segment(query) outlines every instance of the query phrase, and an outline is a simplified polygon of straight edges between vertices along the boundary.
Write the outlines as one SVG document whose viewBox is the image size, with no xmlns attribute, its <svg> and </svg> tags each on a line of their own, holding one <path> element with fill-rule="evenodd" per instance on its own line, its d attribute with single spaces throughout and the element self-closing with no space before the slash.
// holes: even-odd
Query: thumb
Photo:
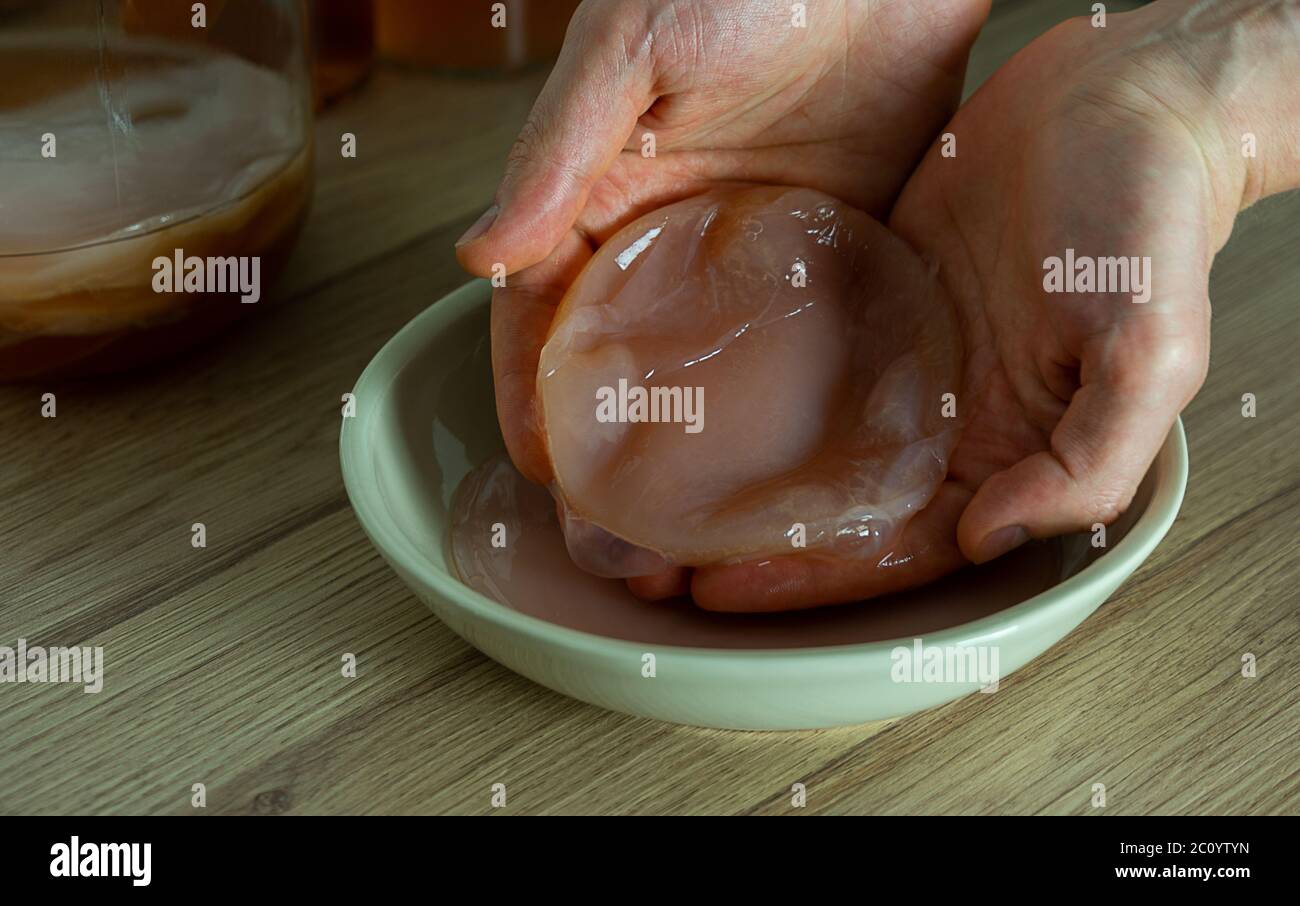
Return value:
<svg viewBox="0 0 1300 906">
<path fill-rule="evenodd" d="M 1083 382 L 1051 436 L 1050 449 L 1032 455 L 983 481 L 958 523 L 958 542 L 965 557 L 979 564 L 999 556 L 1031 538 L 1044 538 L 1112 523 L 1127 508 L 1180 411 L 1200 387 L 1208 360 L 1208 339 L 1198 331 L 1194 336 L 1161 333 L 1158 318 L 1133 318 L 1111 334 L 1094 340 L 1095 348 L 1083 356 Z"/>
<path fill-rule="evenodd" d="M 653 103 L 650 43 L 634 34 L 638 27 L 635 20 L 616 21 L 621 4 L 588 5 L 575 14 L 559 57 L 510 154 L 494 203 L 456 244 L 458 258 L 467 271 L 489 277 L 495 264 L 503 264 L 508 274 L 546 259 L 574 224 L 593 187 L 625 145 L 639 117 Z"/>
</svg>

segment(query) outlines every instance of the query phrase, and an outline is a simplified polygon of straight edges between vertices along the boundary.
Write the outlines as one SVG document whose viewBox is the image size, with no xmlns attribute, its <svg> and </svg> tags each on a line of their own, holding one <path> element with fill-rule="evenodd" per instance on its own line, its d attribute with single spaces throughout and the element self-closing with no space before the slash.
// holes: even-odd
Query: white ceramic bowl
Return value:
<svg viewBox="0 0 1300 906">
<path fill-rule="evenodd" d="M 756 619 L 669 610 L 676 636 L 689 638 L 696 620 L 700 639 L 718 638 L 720 620 L 735 619 L 725 645 L 667 645 L 650 633 L 638 641 L 635 629 L 598 634 L 525 614 L 485 597 L 460 582 L 450 564 L 446 539 L 452 493 L 467 471 L 502 449 L 493 403 L 488 341 L 490 287 L 480 280 L 462 287 L 415 318 L 376 355 L 356 384 L 357 415 L 343 420 L 340 449 L 344 481 L 358 519 L 380 553 L 421 600 L 463 639 L 510 669 L 559 692 L 610 709 L 685 724 L 742 729 L 798 729 L 853 724 L 915 712 L 978 690 L 979 681 L 896 682 L 897 649 L 913 649 L 917 638 L 928 648 L 996 651 L 999 675 L 1003 678 L 1055 644 L 1099 607 L 1157 546 L 1177 516 L 1187 479 L 1187 450 L 1181 422 L 1175 425 L 1126 518 L 1111 530 L 1109 549 L 1086 564 L 1087 535 L 1068 539 L 1065 574 L 1057 584 L 1014 605 L 974 619 L 944 623 L 941 612 L 881 601 L 786 616 L 786 626 L 817 643 L 773 648 L 768 640 L 744 647 Z M 629 612 L 629 625 L 646 625 L 646 611 Z M 654 677 L 644 676 L 647 653 L 654 656 Z M 619 620 L 607 611 L 601 625 Z M 651 607 L 628 598 L 628 607 Z"/>
</svg>

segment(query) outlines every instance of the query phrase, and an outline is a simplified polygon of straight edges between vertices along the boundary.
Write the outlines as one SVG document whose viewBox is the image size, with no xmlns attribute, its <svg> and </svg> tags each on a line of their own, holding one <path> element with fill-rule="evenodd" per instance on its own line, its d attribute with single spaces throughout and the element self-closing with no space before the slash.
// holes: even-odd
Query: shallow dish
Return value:
<svg viewBox="0 0 1300 906">
<path fill-rule="evenodd" d="M 594 614 L 558 606 L 547 620 L 497 603 L 461 583 L 450 566 L 446 537 L 452 495 L 466 472 L 503 449 L 493 403 L 488 338 L 490 287 L 480 280 L 460 288 L 415 318 L 381 349 L 356 382 L 356 415 L 343 420 L 340 451 L 344 483 L 359 521 L 381 555 L 424 603 L 463 639 L 510 669 L 559 692 L 613 710 L 685 724 L 738 729 L 799 729 L 853 724 L 910 713 L 980 690 L 980 679 L 950 671 L 937 681 L 919 681 L 922 672 L 900 673 L 905 650 L 956 652 L 955 660 L 993 653 L 1002 679 L 1056 643 L 1101 605 L 1153 550 L 1175 520 L 1187 481 L 1187 450 L 1181 422 L 1176 423 L 1126 517 L 1109 531 L 1107 551 L 1090 557 L 1089 535 L 1071 537 L 1062 544 L 1061 581 L 1042 592 L 992 613 L 963 605 L 955 591 L 983 580 L 978 570 L 964 571 L 948 583 L 944 604 L 916 595 L 770 618 L 706 614 L 685 604 L 653 605 L 630 600 Z"/>
</svg>

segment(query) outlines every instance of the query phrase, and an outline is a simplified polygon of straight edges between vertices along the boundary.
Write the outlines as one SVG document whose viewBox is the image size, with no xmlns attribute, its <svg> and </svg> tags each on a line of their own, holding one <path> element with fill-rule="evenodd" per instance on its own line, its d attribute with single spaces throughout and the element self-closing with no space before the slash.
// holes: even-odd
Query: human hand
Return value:
<svg viewBox="0 0 1300 906">
<path fill-rule="evenodd" d="M 775 610 L 864 597 L 921 581 L 966 562 L 991 560 L 1025 541 L 1111 523 L 1127 507 L 1178 413 L 1201 386 L 1208 364 L 1210 310 L 1207 281 L 1213 257 L 1226 240 L 1238 210 L 1262 194 L 1295 185 L 1296 167 L 1252 172 L 1241 152 L 1240 137 L 1254 125 L 1264 143 L 1291 148 L 1263 128 L 1270 112 L 1296 108 L 1296 92 L 1241 91 L 1251 61 L 1269 56 L 1233 19 L 1204 21 L 1205 5 L 1165 3 L 1110 18 L 1106 29 L 1092 28 L 1086 18 L 1067 22 L 1036 40 L 1005 65 L 963 106 L 947 129 L 957 139 L 954 158 L 933 147 L 896 203 L 889 225 L 933 262 L 959 311 L 967 357 L 959 410 L 966 425 L 940 494 L 908 525 L 895 557 L 924 566 L 926 575 L 888 574 L 874 564 L 805 553 L 763 563 L 697 570 L 691 586 L 696 601 L 711 609 Z M 1044 292 L 1045 262 L 1069 249 L 1078 256 L 1150 259 L 1147 302 L 1134 302 L 1134 292 Z M 1295 13 L 1276 3 L 1237 3 L 1235 12 L 1291 19 L 1290 60 L 1295 60 Z M 1269 97 L 1245 116 L 1222 103 L 1231 96 Z"/>
<path fill-rule="evenodd" d="M 583 4 L 571 23 L 563 51 L 508 160 L 495 205 L 456 247 L 465 268 L 486 277 L 499 262 L 511 276 L 493 295 L 491 333 L 497 409 L 508 451 L 523 475 L 545 484 L 551 471 L 534 413 L 538 357 L 558 301 L 597 246 L 642 213 L 717 186 L 740 182 L 799 185 L 822 190 L 883 219 L 915 164 L 959 101 L 968 49 L 988 12 L 988 0 L 921 0 L 912 3 L 833 0 L 809 5 L 807 27 L 793 27 L 790 5 L 750 0 L 605 0 Z M 655 157 L 643 157 L 643 135 L 654 135 Z"/>
</svg>

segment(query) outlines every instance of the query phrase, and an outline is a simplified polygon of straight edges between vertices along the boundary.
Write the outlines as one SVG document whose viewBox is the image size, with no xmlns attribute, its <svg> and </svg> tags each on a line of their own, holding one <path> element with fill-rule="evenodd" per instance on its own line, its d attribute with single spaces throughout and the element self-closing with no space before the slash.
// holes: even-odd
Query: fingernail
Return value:
<svg viewBox="0 0 1300 906">
<path fill-rule="evenodd" d="M 459 247 L 470 242 L 484 234 L 493 224 L 499 212 L 499 206 L 494 204 L 485 211 L 481 215 L 457 241 L 454 246 Z"/>
<path fill-rule="evenodd" d="M 986 536 L 979 548 L 977 562 L 982 563 L 992 560 L 1005 554 L 1028 541 L 1030 537 L 1026 529 L 1020 526 L 1008 526 L 993 532 Z"/>
</svg>

